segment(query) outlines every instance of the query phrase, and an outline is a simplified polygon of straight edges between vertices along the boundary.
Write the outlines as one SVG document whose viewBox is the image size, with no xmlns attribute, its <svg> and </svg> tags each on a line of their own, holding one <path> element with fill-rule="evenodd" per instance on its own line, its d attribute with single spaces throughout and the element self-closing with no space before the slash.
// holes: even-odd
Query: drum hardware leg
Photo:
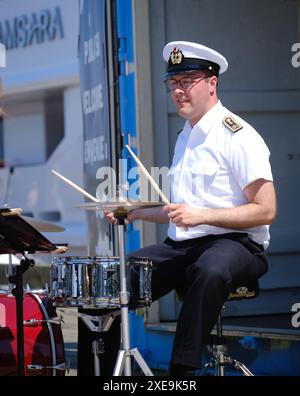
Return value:
<svg viewBox="0 0 300 396">
<path fill-rule="evenodd" d="M 227 351 L 227 349 L 225 345 L 223 344 L 216 344 L 218 345 L 213 345 L 212 351 L 213 355 L 213 358 L 211 363 L 214 362 L 213 366 L 215 367 L 215 375 L 220 376 L 224 376 L 225 374 L 224 370 L 225 362 L 225 355 Z"/>
<path fill-rule="evenodd" d="M 94 357 L 94 370 L 95 376 L 100 376 L 101 371 L 100 368 L 100 354 L 102 354 L 105 352 L 104 343 L 104 342 L 101 336 L 100 337 L 92 342 L 92 349 Z"/>
<path fill-rule="evenodd" d="M 97 318 L 93 316 L 81 313 L 76 314 L 76 316 L 80 317 L 89 330 L 93 332 L 108 332 L 115 318 L 116 317 L 120 315 L 120 311 L 116 311 L 102 316 L 97 317 Z M 94 325 L 96 324 L 93 322 L 98 322 L 98 325 Z"/>
<path fill-rule="evenodd" d="M 133 348 L 135 349 L 131 349 L 131 353 L 132 355 L 135 359 L 146 376 L 153 376 L 153 375 L 152 371 L 151 371 L 140 353 L 137 348 Z"/>
<path fill-rule="evenodd" d="M 120 311 L 116 311 L 105 315 L 96 317 L 89 315 L 81 313 L 77 313 L 76 316 L 81 317 L 82 321 L 88 328 L 92 332 L 100 333 L 99 338 L 92 342 L 92 350 L 94 357 L 94 372 L 95 376 L 101 376 L 100 355 L 101 354 L 105 353 L 104 343 L 102 338 L 101 333 L 109 331 L 110 328 L 115 318 L 120 315 Z M 94 322 L 98 322 L 97 327 Z"/>
<path fill-rule="evenodd" d="M 38 371 L 47 369 L 60 370 L 65 371 L 68 373 L 70 370 L 70 362 L 66 363 L 65 362 L 60 364 L 51 366 L 35 365 L 27 365 L 27 369 L 30 370 L 38 370 Z"/>
<path fill-rule="evenodd" d="M 113 375 L 114 376 L 121 376 L 124 368 L 125 359 L 124 361 L 125 354 L 125 350 L 119 350 L 117 359 L 114 370 Z"/>
<path fill-rule="evenodd" d="M 254 376 L 253 374 L 245 365 L 238 361 L 229 357 L 225 357 L 225 362 L 230 364 L 235 368 L 241 372 L 244 376 Z"/>
<path fill-rule="evenodd" d="M 69 311 L 68 309 L 63 311 L 63 313 L 68 315 L 75 316 L 82 319 L 82 320 L 89 330 L 93 332 L 104 332 L 109 330 L 114 320 L 117 316 L 120 316 L 120 310 L 117 310 L 108 314 L 100 316 L 98 318 L 94 316 L 76 312 L 72 311 Z M 59 321 L 64 322 L 63 317 L 61 314 Z M 98 322 L 98 326 L 96 326 L 94 322 Z"/>
<path fill-rule="evenodd" d="M 127 290 L 126 269 L 125 239 L 125 220 L 127 216 L 127 211 L 117 210 L 114 213 L 114 217 L 117 219 L 118 237 L 120 264 L 120 292 L 121 314 L 121 333 L 122 347 L 119 351 L 113 374 L 115 376 L 121 376 L 124 370 L 124 376 L 132 376 L 131 365 L 131 355 L 134 358 L 146 376 L 154 376 L 141 354 L 138 352 L 137 348 L 131 349 L 130 345 L 129 312 L 128 303 L 129 305 L 129 294 Z"/>
<path fill-rule="evenodd" d="M 35 327 L 41 324 L 45 324 L 49 323 L 51 324 L 62 325 L 60 324 L 65 322 L 64 321 L 61 316 L 57 318 L 43 320 L 39 320 L 35 318 L 23 321 L 23 325 L 29 327 Z"/>
<path fill-rule="evenodd" d="M 17 330 L 17 341 L 18 375 L 21 376 L 25 376 L 24 361 L 24 339 L 23 316 L 23 275 L 30 267 L 34 266 L 34 261 L 25 257 L 16 268 L 14 275 L 9 276 L 8 281 L 16 286 L 12 289 L 12 293 L 16 299 L 16 308 Z"/>
<path fill-rule="evenodd" d="M 238 370 L 245 376 L 254 376 L 252 372 L 244 365 L 240 362 L 234 359 L 227 355 L 227 350 L 226 345 L 222 344 L 217 345 L 213 345 L 212 352 L 213 356 L 209 362 L 205 364 L 203 369 L 200 374 L 201 376 L 205 375 L 210 368 L 215 368 L 215 375 L 220 376 L 225 376 L 225 366 L 229 365 Z"/>
<path fill-rule="evenodd" d="M 213 368 L 217 369 L 216 370 L 216 375 L 220 376 L 224 376 L 225 374 L 225 367 L 227 364 L 232 366 L 236 369 L 240 371 L 244 376 L 254 376 L 253 374 L 245 365 L 238 361 L 229 357 L 225 356 L 223 356 L 223 358 L 218 357 L 220 358 L 213 357 L 210 362 L 206 363 L 200 375 L 203 376 L 207 373 L 208 369 Z"/>
<path fill-rule="evenodd" d="M 120 315 L 120 311 L 111 312 L 108 314 L 96 317 L 91 315 L 65 310 L 64 313 L 78 317 L 80 317 L 83 322 L 91 332 L 100 333 L 109 331 L 110 328 L 115 318 Z M 100 368 L 100 359 L 99 355 L 105 352 L 104 347 L 104 343 L 100 335 L 100 338 L 93 341 L 92 345 L 92 349 L 94 357 L 94 370 L 95 376 L 100 376 L 101 371 Z M 96 326 L 95 322 L 98 323 Z"/>
</svg>

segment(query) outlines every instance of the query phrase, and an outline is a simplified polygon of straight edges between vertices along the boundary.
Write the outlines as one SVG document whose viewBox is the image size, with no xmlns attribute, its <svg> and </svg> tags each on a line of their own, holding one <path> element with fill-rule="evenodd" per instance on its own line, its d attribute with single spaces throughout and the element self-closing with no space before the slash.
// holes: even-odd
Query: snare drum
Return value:
<svg viewBox="0 0 300 396">
<path fill-rule="evenodd" d="M 63 337 L 60 324 L 57 320 L 56 312 L 49 299 L 46 292 L 25 290 L 23 298 L 24 347 L 24 367 L 26 376 L 64 376 L 66 368 Z M 0 376 L 16 376 L 18 371 L 17 362 L 17 342 L 16 299 L 10 292 L 4 291 L 0 291 Z"/>
<path fill-rule="evenodd" d="M 119 274 L 120 262 L 118 257 L 61 257 L 54 257 L 51 267 L 50 295 L 54 306 L 67 307 L 100 308 L 120 308 L 120 283 Z M 130 297 L 129 307 L 134 308 L 151 305 L 151 285 L 152 263 L 148 259 L 138 258 L 126 260 L 127 282 L 127 287 Z"/>
</svg>

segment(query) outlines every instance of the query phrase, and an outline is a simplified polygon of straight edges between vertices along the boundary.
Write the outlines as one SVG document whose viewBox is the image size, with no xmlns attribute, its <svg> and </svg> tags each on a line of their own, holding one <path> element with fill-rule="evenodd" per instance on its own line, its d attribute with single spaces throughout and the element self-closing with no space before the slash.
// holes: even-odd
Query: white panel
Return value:
<svg viewBox="0 0 300 396">
<path fill-rule="evenodd" d="M 36 113 L 10 118 L 6 118 L 4 121 L 4 157 L 7 165 L 19 165 L 43 163 L 45 160 L 45 141 L 44 118 L 43 113 Z"/>
<path fill-rule="evenodd" d="M 297 29 L 297 1 L 267 0 L 229 0 L 223 1 L 213 0 L 165 0 L 166 24 L 165 28 L 167 41 L 178 40 L 186 40 L 200 42 L 213 48 L 225 55 L 229 63 L 229 70 L 221 77 L 221 88 L 235 91 L 242 90 L 249 90 L 290 89 L 300 88 L 300 82 L 299 69 L 292 68 L 291 61 L 292 54 L 291 50 L 292 44 L 299 41 Z M 158 46 L 164 44 L 158 42 Z"/>
<path fill-rule="evenodd" d="M 6 19 L 13 26 L 14 18 L 24 16 L 29 20 L 34 13 L 39 21 L 40 11 L 49 10 L 53 18 L 57 6 L 60 10 L 64 36 L 62 39 L 59 33 L 52 42 L 46 39 L 38 44 L 35 38 L 31 45 L 11 49 L 6 51 L 6 59 L 7 67 L 1 70 L 4 88 L 6 92 L 12 92 L 25 88 L 31 90 L 37 85 L 45 83 L 49 85 L 53 84 L 57 86 L 60 80 L 68 81 L 72 78 L 78 79 L 77 46 L 79 22 L 78 0 L 28 0 L 24 1 L 16 0 L 7 0 L 1 2 L 1 6 L 0 21 L 4 27 Z"/>
</svg>

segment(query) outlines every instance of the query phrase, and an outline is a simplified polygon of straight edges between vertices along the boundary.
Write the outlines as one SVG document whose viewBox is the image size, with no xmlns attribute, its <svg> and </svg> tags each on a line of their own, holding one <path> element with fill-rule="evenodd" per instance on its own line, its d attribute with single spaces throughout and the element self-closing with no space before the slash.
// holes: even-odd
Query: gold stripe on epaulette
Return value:
<svg viewBox="0 0 300 396">
<path fill-rule="evenodd" d="M 234 133 L 238 132 L 239 130 L 243 129 L 243 126 L 238 123 L 230 116 L 225 116 L 223 120 L 223 124 L 228 128 Z"/>
</svg>

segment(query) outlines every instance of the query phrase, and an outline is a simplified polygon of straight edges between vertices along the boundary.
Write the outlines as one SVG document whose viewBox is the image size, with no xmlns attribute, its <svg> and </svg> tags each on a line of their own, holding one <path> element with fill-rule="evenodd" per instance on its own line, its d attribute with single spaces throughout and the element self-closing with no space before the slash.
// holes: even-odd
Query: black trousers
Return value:
<svg viewBox="0 0 300 396">
<path fill-rule="evenodd" d="M 231 286 L 260 278 L 267 270 L 268 266 L 264 248 L 248 238 L 246 233 L 229 233 L 220 235 L 211 235 L 185 241 L 177 242 L 167 238 L 163 243 L 143 248 L 131 253 L 129 257 L 145 257 L 153 261 L 152 282 L 152 293 L 153 301 L 175 289 L 184 297 L 177 324 L 171 359 L 171 364 L 178 364 L 196 368 L 200 367 L 202 349 L 206 343 L 227 298 Z"/>
</svg>

